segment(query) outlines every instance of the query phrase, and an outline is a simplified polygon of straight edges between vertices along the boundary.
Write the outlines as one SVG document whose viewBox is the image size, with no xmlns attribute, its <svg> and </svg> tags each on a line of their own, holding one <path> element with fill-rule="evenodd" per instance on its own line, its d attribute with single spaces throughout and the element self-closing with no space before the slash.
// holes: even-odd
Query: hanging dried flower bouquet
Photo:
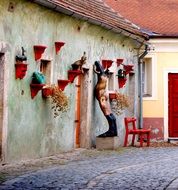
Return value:
<svg viewBox="0 0 178 190">
<path fill-rule="evenodd" d="M 51 93 L 48 93 L 48 96 L 51 97 L 52 101 L 52 108 L 54 112 L 54 118 L 55 118 L 60 115 L 61 112 L 66 112 L 69 106 L 69 100 L 68 98 L 62 90 L 57 86 L 56 87 L 53 83 L 53 85 L 46 86 L 45 85 L 44 90 L 47 89 Z"/>
<path fill-rule="evenodd" d="M 111 107 L 114 113 L 118 115 L 121 115 L 125 109 L 129 107 L 130 106 L 130 102 L 128 96 L 125 95 L 117 92 L 115 92 L 116 94 L 116 98 L 112 100 L 111 105 Z"/>
</svg>

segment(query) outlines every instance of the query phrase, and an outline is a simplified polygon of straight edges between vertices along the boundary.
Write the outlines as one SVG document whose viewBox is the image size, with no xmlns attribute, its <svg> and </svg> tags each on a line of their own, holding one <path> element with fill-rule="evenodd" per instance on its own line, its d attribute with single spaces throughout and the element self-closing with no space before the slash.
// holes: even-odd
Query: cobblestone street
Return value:
<svg viewBox="0 0 178 190">
<path fill-rule="evenodd" d="M 17 190 L 21 190 L 40 189 L 44 190 L 49 189 L 61 189 L 65 190 L 80 189 L 118 189 L 122 190 L 129 189 L 151 190 L 176 189 L 171 187 L 172 182 L 175 183 L 178 176 L 178 147 L 174 146 L 170 147 L 130 148 L 122 148 L 117 151 L 107 151 L 83 150 L 79 153 L 75 154 L 69 154 L 65 157 L 53 157 L 43 160 L 43 164 L 39 165 L 42 161 L 35 163 L 40 167 L 33 170 L 34 164 L 30 172 L 28 166 L 26 171 L 23 175 L 19 173 L 14 177 L 8 178 L 0 185 L 0 189 Z M 8 172 L 4 170 L 2 165 L 1 170 L 1 175 L 3 170 L 7 174 Z M 18 164 L 19 169 L 23 166 Z"/>
</svg>

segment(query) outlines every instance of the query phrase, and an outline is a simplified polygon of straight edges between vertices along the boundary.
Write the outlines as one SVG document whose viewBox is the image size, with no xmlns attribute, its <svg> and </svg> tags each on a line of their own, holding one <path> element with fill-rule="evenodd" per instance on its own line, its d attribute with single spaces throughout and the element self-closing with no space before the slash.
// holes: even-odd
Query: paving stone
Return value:
<svg viewBox="0 0 178 190">
<path fill-rule="evenodd" d="M 178 179 L 178 147 L 168 147 L 164 148 L 158 147 L 160 148 L 126 148 L 122 151 L 116 152 L 118 151 L 107 152 L 101 151 L 101 155 L 97 157 L 89 157 L 84 160 L 74 161 L 76 162 L 70 162 L 65 165 L 61 165 L 31 173 L 18 177 L 12 180 L 7 181 L 0 185 L 0 189 L 6 190 L 31 190 L 40 189 L 44 190 L 48 189 L 57 190 L 75 190 L 80 189 L 87 190 L 91 189 L 98 190 L 127 190 L 164 190 L 162 189 L 173 190 L 169 188 L 177 188 L 178 186 L 176 179 Z"/>
</svg>

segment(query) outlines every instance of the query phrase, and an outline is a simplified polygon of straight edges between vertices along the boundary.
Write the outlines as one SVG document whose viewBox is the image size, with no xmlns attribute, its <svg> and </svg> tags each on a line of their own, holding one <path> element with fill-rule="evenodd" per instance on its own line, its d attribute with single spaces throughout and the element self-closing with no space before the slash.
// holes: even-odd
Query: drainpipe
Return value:
<svg viewBox="0 0 178 190">
<path fill-rule="evenodd" d="M 138 57 L 138 68 L 139 74 L 138 72 L 139 76 L 139 98 L 140 96 L 139 101 L 139 113 L 140 111 L 139 119 L 139 123 L 138 128 L 141 129 L 143 128 L 143 93 L 142 82 L 143 78 L 142 73 L 142 68 L 143 58 L 147 55 L 148 51 L 148 46 L 146 43 L 145 48 L 144 52 Z"/>
</svg>

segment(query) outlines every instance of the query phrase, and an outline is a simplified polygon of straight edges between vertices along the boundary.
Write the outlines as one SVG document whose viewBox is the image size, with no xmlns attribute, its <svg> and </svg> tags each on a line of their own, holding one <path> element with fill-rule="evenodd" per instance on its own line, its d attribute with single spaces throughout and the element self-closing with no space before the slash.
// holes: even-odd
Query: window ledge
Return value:
<svg viewBox="0 0 178 190">
<path fill-rule="evenodd" d="M 143 101 L 158 100 L 158 98 L 156 97 L 143 97 Z"/>
</svg>

